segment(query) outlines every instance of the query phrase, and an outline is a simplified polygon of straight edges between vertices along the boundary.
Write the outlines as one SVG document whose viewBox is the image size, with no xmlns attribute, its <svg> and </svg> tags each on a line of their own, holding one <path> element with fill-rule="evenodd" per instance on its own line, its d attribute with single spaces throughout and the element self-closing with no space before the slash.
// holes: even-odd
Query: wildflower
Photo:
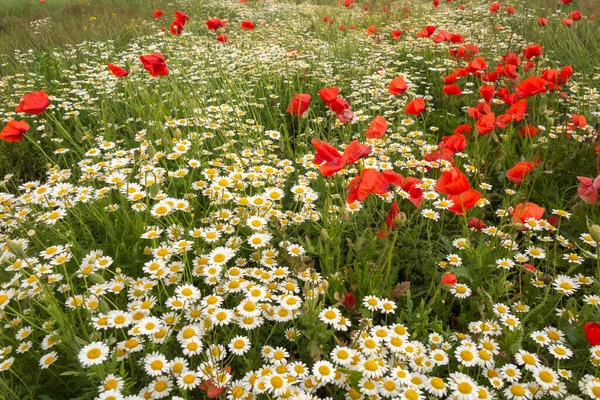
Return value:
<svg viewBox="0 0 600 400">
<path fill-rule="evenodd" d="M 29 130 L 30 126 L 24 121 L 10 120 L 6 126 L 2 130 L 0 133 L 0 140 L 3 140 L 7 142 L 19 142 L 23 137 L 25 132 Z"/>
<path fill-rule="evenodd" d="M 37 115 L 41 114 L 49 105 L 49 98 L 47 94 L 42 89 L 41 91 L 28 93 L 22 98 L 18 106 L 16 107 L 15 112 L 20 113 L 24 113 L 28 114 Z"/>
<path fill-rule="evenodd" d="M 79 353 L 78 358 L 81 363 L 84 367 L 88 367 L 92 365 L 96 365 L 101 364 L 108 358 L 109 348 L 104 342 L 92 342 L 81 349 Z"/>
<path fill-rule="evenodd" d="M 154 77 L 160 76 L 164 76 L 168 75 L 168 70 L 166 64 L 165 59 L 162 55 L 158 53 L 153 54 L 140 56 L 140 60 L 147 71 Z"/>
</svg>

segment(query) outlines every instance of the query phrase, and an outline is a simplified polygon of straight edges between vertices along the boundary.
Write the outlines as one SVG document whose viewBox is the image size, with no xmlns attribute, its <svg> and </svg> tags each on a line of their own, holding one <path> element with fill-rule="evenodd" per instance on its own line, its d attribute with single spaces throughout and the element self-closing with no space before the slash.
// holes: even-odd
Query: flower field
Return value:
<svg viewBox="0 0 600 400">
<path fill-rule="evenodd" d="M 121 10 L 88 17 L 84 2 L 60 8 L 71 0 L 24 1 L 7 9 L 33 13 L 22 17 L 36 48 L 19 48 L 19 40 L 4 40 L 0 62 L 0 399 L 46 400 L 231 399 L 350 400 L 600 399 L 600 68 L 596 67 L 600 26 L 592 13 L 600 6 L 581 0 L 514 1 L 302 1 L 216 0 L 133 3 Z M 68 37 L 60 20 L 69 12 L 82 16 L 85 29 Z M 0 39 L 13 33 L 0 22 Z M 96 28 L 103 36 L 87 40 Z"/>
</svg>

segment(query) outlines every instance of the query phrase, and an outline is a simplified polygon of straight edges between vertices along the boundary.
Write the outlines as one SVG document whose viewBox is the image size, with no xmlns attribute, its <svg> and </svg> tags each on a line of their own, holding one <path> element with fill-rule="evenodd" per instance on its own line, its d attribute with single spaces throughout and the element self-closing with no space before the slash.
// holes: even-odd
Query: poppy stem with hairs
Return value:
<svg viewBox="0 0 600 400">
<path fill-rule="evenodd" d="M 36 146 L 42 153 L 46 158 L 49 163 L 53 166 L 55 165 L 55 163 L 46 153 L 36 140 L 35 140 L 28 135 L 24 135 L 24 137 Z"/>
</svg>

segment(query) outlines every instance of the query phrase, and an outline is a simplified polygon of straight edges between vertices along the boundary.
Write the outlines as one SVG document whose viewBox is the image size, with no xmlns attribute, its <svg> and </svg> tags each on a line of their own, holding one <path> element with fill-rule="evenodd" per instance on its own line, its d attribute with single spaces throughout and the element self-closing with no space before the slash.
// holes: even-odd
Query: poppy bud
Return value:
<svg viewBox="0 0 600 400">
<path fill-rule="evenodd" d="M 533 265 L 526 263 L 524 265 L 523 263 L 523 268 L 524 268 L 529 271 L 532 272 L 536 271 L 535 270 L 535 267 Z"/>
<path fill-rule="evenodd" d="M 356 299 L 354 295 L 352 293 L 348 293 L 345 295 L 344 302 L 345 307 L 349 309 L 354 307 L 356 303 Z"/>
<path fill-rule="evenodd" d="M 13 254 L 17 256 L 22 258 L 26 256 L 25 255 L 22 246 L 18 243 L 10 239 L 7 243 L 8 250 Z"/>
<path fill-rule="evenodd" d="M 401 226 L 405 224 L 407 220 L 406 214 L 403 212 L 399 212 L 397 216 L 394 219 L 394 224 L 397 226 Z"/>
<path fill-rule="evenodd" d="M 174 132 L 174 137 L 178 139 L 181 139 L 182 135 L 182 131 L 178 128 L 176 128 Z"/>
<path fill-rule="evenodd" d="M 600 226 L 595 224 L 590 227 L 590 234 L 592 237 L 596 242 L 600 242 Z"/>
</svg>

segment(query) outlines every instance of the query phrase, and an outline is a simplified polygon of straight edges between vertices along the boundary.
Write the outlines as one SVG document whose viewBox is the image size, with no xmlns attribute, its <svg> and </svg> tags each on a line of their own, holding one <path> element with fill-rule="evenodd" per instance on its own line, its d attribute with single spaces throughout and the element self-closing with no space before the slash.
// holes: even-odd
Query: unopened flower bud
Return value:
<svg viewBox="0 0 600 400">
<path fill-rule="evenodd" d="M 600 242 L 600 225 L 595 225 L 595 224 L 590 227 L 590 234 L 592 237 L 596 242 Z"/>
</svg>

